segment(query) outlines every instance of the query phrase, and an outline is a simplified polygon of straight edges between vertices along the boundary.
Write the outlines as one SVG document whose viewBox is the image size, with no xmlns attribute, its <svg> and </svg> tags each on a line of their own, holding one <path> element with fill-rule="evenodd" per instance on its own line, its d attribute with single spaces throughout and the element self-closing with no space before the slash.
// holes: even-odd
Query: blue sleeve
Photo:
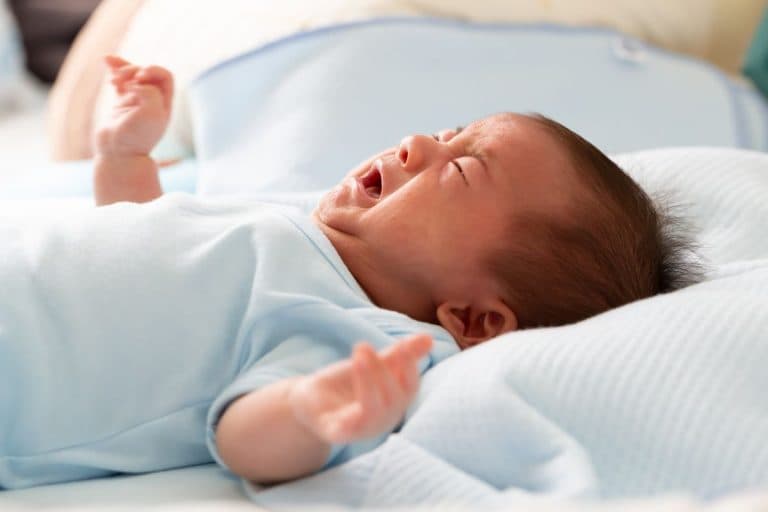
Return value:
<svg viewBox="0 0 768 512">
<path fill-rule="evenodd" d="M 308 374 L 349 356 L 354 343 L 365 340 L 379 350 L 391 344 L 395 339 L 370 322 L 350 311 L 328 303 L 309 303 L 273 311 L 253 329 L 250 338 L 251 349 L 236 379 L 220 393 L 211 406 L 207 417 L 206 440 L 211 454 L 220 465 L 226 467 L 219 455 L 216 447 L 215 432 L 218 421 L 228 406 L 238 397 L 282 379 Z M 346 453 L 344 460 L 359 452 L 365 451 L 382 442 L 388 432 L 377 438 L 346 446 L 333 446 L 325 468 L 340 461 L 339 454 Z"/>
</svg>

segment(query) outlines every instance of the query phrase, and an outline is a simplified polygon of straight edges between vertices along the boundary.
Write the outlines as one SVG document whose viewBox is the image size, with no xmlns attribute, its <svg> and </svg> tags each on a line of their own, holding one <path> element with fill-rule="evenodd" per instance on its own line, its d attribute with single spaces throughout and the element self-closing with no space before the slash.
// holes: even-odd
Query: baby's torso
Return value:
<svg viewBox="0 0 768 512">
<path fill-rule="evenodd" d="M 64 475 L 50 474 L 49 482 L 66 478 L 74 457 L 86 466 L 107 451 L 114 454 L 122 471 L 156 469 L 158 460 L 148 464 L 146 452 L 161 448 L 136 446 L 135 439 L 151 439 L 162 446 L 160 462 L 167 461 L 168 467 L 211 460 L 204 443 L 205 416 L 213 399 L 249 364 L 282 340 L 269 334 L 277 329 L 270 324 L 290 309 L 345 308 L 365 310 L 372 307 L 353 279 L 328 261 L 328 248 L 317 247 L 323 240 L 308 235 L 284 209 L 262 204 L 203 202 L 185 195 L 170 195 L 147 205 L 122 204 L 44 222 L 0 226 L 0 413 L 0 481 L 20 482 L 18 471 L 11 475 L 11 467 L 34 467 L 37 460 L 60 466 Z M 289 329 L 302 332 L 301 319 L 313 315 L 298 315 Z M 80 477 L 104 474 L 98 466 Z"/>
<path fill-rule="evenodd" d="M 23 226 L 3 227 L 0 276 L 4 292 L 0 298 L 0 335 L 8 339 L 23 339 L 27 349 L 39 342 L 58 363 L 73 357 L 110 358 L 125 356 L 122 363 L 152 364 L 149 352 L 190 350 L 207 359 L 206 351 L 224 352 L 221 343 L 235 344 L 252 319 L 263 317 L 271 308 L 282 307 L 299 300 L 328 300 L 347 305 L 366 301 L 341 280 L 299 228 L 272 206 L 256 204 L 203 203 L 189 196 L 173 195 L 147 205 L 120 204 L 89 214 L 73 216 L 27 229 Z"/>
<path fill-rule="evenodd" d="M 446 331 L 373 306 L 323 234 L 299 210 L 252 202 L 206 201 L 176 193 L 144 205 L 124 203 L 41 221 L 0 222 L 0 422 L 0 489 L 102 476 L 117 472 L 141 472 L 209 462 L 215 449 L 213 426 L 224 407 L 235 397 L 283 376 L 312 371 L 348 355 L 353 342 L 367 340 L 379 348 L 413 332 L 432 332 L 437 344 L 430 361 L 448 356 L 456 350 Z"/>
</svg>

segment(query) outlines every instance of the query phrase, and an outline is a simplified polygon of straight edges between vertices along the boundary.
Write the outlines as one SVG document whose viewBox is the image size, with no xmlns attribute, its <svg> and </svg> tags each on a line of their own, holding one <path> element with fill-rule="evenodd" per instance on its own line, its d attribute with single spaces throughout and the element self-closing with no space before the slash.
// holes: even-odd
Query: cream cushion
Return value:
<svg viewBox="0 0 768 512">
<path fill-rule="evenodd" d="M 768 2 L 764 0 L 506 0 L 412 0 L 412 4 L 436 13 L 479 21 L 545 22 L 579 26 L 600 26 L 615 29 L 667 49 L 709 60 L 731 73 L 737 73 L 751 37 Z"/>
</svg>

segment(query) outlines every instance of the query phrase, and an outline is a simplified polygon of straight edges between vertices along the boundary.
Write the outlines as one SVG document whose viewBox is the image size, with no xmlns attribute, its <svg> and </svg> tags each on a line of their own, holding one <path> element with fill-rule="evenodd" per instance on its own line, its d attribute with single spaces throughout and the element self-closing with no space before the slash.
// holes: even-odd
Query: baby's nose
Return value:
<svg viewBox="0 0 768 512">
<path fill-rule="evenodd" d="M 412 171 L 420 168 L 426 163 L 439 147 L 439 143 L 432 136 L 418 135 L 405 137 L 401 142 L 397 152 L 397 157 L 401 165 L 408 171 Z"/>
<path fill-rule="evenodd" d="M 401 165 L 404 167 L 408 164 L 409 158 L 412 156 L 413 136 L 409 136 L 402 139 L 399 146 L 397 153 L 397 157 Z"/>
</svg>

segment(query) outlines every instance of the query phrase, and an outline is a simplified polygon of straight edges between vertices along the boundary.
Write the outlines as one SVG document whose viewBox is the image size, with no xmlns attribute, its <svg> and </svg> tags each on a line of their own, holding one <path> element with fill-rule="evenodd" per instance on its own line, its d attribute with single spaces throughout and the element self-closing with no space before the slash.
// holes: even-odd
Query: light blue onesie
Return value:
<svg viewBox="0 0 768 512">
<path fill-rule="evenodd" d="M 237 396 L 279 379 L 306 373 L 348 356 L 355 341 L 368 340 L 378 349 L 414 332 L 430 332 L 436 344 L 422 370 L 458 351 L 450 335 L 442 329 L 372 305 L 323 233 L 300 211 L 263 203 L 202 200 L 182 194 L 171 194 L 145 205 L 124 203 L 67 215 L 54 213 L 49 221 L 0 222 L 0 489 L 104 476 L 118 472 L 146 472 L 217 460 L 213 430 L 224 408 Z M 328 464 L 344 461 L 382 441 L 378 440 L 335 448 Z"/>
</svg>

